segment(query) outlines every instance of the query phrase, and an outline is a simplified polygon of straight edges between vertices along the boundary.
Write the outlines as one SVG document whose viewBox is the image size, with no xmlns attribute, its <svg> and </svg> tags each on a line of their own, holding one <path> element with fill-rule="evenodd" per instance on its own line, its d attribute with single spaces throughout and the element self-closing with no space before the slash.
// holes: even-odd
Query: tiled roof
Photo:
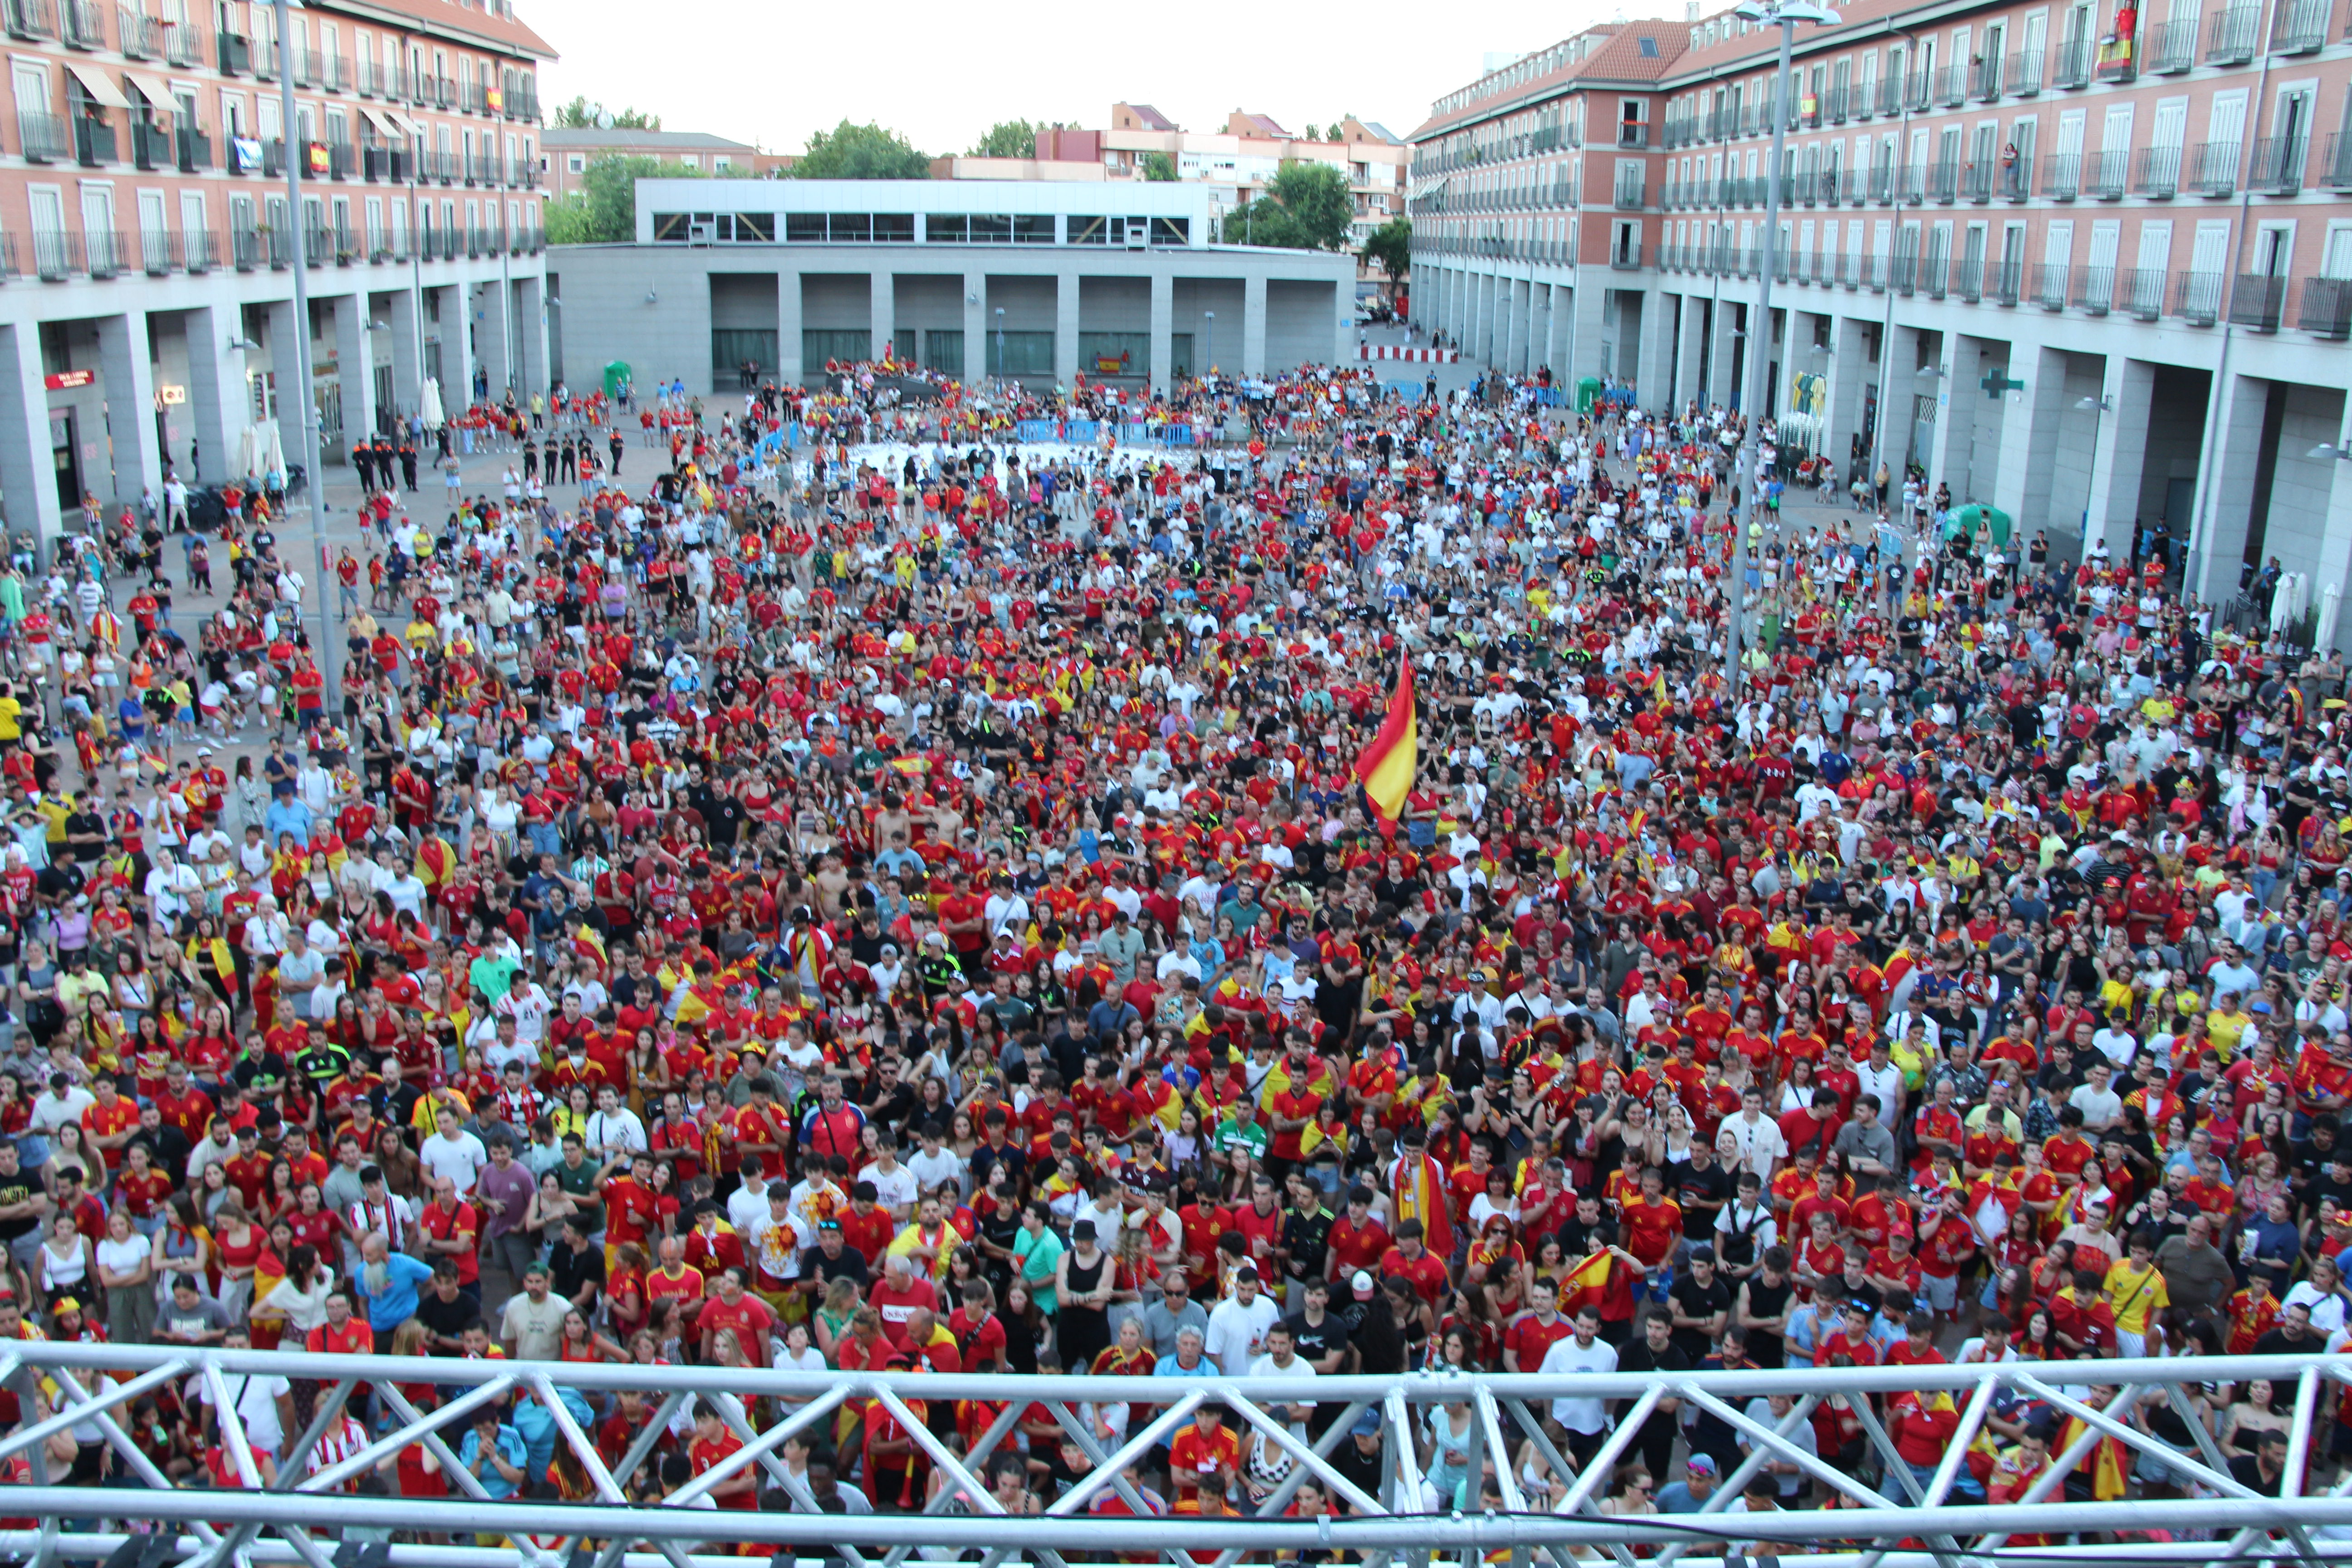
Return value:
<svg viewBox="0 0 2352 1568">
<path fill-rule="evenodd" d="M 407 17 L 434 27 L 473 37 L 515 51 L 551 60 L 558 58 L 555 50 L 530 27 L 513 16 L 500 16 L 482 4 L 467 4 L 460 0 L 359 0 L 350 7 L 358 14 L 379 13 Z"/>
<path fill-rule="evenodd" d="M 1545 75 L 1507 88 L 1425 121 L 1407 140 L 1417 139 L 1486 117 L 1503 107 L 1539 100 L 1580 85 L 1651 82 L 1664 79 L 1687 54 L 1690 23 L 1652 18 L 1610 24 L 1577 37 L 1605 32 L 1607 36 L 1582 58 L 1570 61 Z"/>
</svg>

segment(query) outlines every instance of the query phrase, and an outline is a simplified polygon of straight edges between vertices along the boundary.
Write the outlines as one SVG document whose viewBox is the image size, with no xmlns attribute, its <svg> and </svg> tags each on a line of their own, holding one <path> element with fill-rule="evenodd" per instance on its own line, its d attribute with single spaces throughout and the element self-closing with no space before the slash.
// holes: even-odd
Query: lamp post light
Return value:
<svg viewBox="0 0 2352 1568">
<path fill-rule="evenodd" d="M 1735 706 L 1739 694 L 1748 535 L 1759 511 L 1760 432 L 1766 394 L 1766 362 L 1771 344 L 1770 291 L 1776 259 L 1782 157 L 1790 110 L 1793 33 L 1800 23 L 1835 26 L 1839 16 L 1811 0 L 1746 0 L 1733 14 L 1759 26 L 1777 26 L 1780 30 L 1757 306 L 1748 334 L 1748 389 L 1742 405 L 1748 420 L 1736 477 L 1743 497 L 1742 516 L 1733 519 L 1734 539 L 1727 605 L 1727 690 Z"/>
<path fill-rule="evenodd" d="M 279 54 L 279 79 L 289 225 L 296 237 L 297 253 L 292 269 L 297 396 L 301 426 L 301 448 L 310 490 L 310 515 L 315 558 L 313 587 L 317 604 L 318 643 L 314 651 L 323 679 L 324 712 L 340 717 L 339 647 L 330 627 L 327 590 L 329 569 L 325 531 L 326 504 L 320 458 L 307 282 L 310 236 L 302 207 L 301 175 L 309 147 L 294 145 L 299 128 L 294 92 L 294 46 L 289 16 L 299 0 L 275 0 L 276 40 Z"/>
</svg>

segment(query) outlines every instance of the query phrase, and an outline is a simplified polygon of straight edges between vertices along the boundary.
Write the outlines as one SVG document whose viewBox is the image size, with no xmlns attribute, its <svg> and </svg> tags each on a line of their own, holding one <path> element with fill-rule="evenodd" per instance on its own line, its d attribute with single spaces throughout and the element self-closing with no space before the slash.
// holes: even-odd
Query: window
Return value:
<svg viewBox="0 0 2352 1568">
<path fill-rule="evenodd" d="M 966 242 L 970 219 L 962 215 L 929 214 L 924 216 L 925 242 L 934 244 L 949 243 L 961 244 Z"/>
<path fill-rule="evenodd" d="M 807 329 L 803 331 L 803 366 L 814 369 L 831 363 L 852 363 L 867 360 L 872 356 L 873 337 L 870 326 L 852 329 Z"/>
<path fill-rule="evenodd" d="M 1088 375 L 1147 378 L 1150 372 L 1149 333 L 1087 331 L 1077 334 L 1079 370 Z"/>
<path fill-rule="evenodd" d="M 1055 333 L 1051 331 L 991 331 L 987 345 L 987 374 L 992 376 L 1023 376 L 1044 377 L 1054 374 Z"/>
<path fill-rule="evenodd" d="M 877 243 L 911 244 L 914 239 L 914 217 L 908 214 L 877 214 L 872 216 L 872 240 Z"/>
<path fill-rule="evenodd" d="M 1055 239 L 1055 217 L 1052 215 L 1020 215 L 1011 218 L 1011 237 L 1013 243 L 1052 245 Z"/>
<path fill-rule="evenodd" d="M 785 217 L 786 229 L 785 237 L 788 243 L 824 243 L 827 237 L 827 217 L 822 214 L 787 214 Z"/>
<path fill-rule="evenodd" d="M 1639 56 L 1644 58 L 1659 58 L 1659 51 L 1656 38 L 1652 36 L 1640 36 L 1637 39 Z"/>
<path fill-rule="evenodd" d="M 866 243 L 870 241 L 872 226 L 870 214 L 833 214 L 828 217 L 829 237 L 833 243 Z"/>
<path fill-rule="evenodd" d="M 728 375 L 738 372 L 747 361 L 755 364 L 761 376 L 772 374 L 778 366 L 778 332 L 772 329 L 713 329 L 711 332 L 713 371 Z"/>
<path fill-rule="evenodd" d="M 585 160 L 583 156 L 575 154 L 567 159 L 569 171 L 573 174 L 584 174 Z"/>
</svg>

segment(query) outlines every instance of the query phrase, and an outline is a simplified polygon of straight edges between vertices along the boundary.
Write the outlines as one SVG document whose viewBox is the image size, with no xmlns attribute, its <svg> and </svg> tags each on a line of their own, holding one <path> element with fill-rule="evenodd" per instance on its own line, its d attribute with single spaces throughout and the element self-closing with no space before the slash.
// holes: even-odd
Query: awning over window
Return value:
<svg viewBox="0 0 2352 1568">
<path fill-rule="evenodd" d="M 128 110 L 131 106 L 122 92 L 97 70 L 76 62 L 68 61 L 67 68 L 90 99 L 106 107 Z"/>
<path fill-rule="evenodd" d="M 126 71 L 124 75 L 135 89 L 154 109 L 167 112 L 176 112 L 178 107 L 165 84 L 159 79 L 148 74 L 135 71 Z"/>
</svg>

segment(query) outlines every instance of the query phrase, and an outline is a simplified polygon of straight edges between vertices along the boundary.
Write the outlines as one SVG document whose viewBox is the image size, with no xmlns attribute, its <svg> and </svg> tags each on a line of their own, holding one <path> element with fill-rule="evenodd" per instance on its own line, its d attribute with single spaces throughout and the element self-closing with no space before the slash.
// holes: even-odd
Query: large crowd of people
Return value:
<svg viewBox="0 0 2352 1568">
<path fill-rule="evenodd" d="M 1878 519 L 1769 492 L 1748 524 L 1732 414 L 1563 408 L 1544 378 L 1395 387 L 1353 369 L 1147 392 L 988 386 L 849 365 L 813 387 L 648 400 L 635 432 L 507 408 L 504 493 L 425 498 L 403 446 L 376 448 L 364 538 L 312 584 L 247 497 L 177 564 L 224 565 L 225 608 L 173 621 L 165 515 L 126 574 L 96 544 L 1 580 L 0 772 L 16 795 L 0 879 L 6 1042 L 0 1049 L 0 1337 L 643 1366 L 643 1394 L 511 1391 L 349 1483 L 403 1496 L 590 1499 L 597 1486 L 561 1432 L 576 1421 L 631 1496 L 842 1513 L 974 1509 L 904 1422 L 967 1451 L 1005 1407 L 918 1397 L 926 1371 L 1133 1375 L 1133 1399 L 1022 1413 L 978 1470 L 1005 1511 L 1042 1510 L 1178 1394 L 1160 1379 L 2042 1362 L 2070 1400 L 2115 1403 L 2114 1357 L 2302 1354 L 2351 1344 L 2338 1252 L 2352 1237 L 2347 723 L 2341 661 L 2228 637 L 2154 564 L 1962 526 L 1917 482 Z M 1409 1439 L 1418 1511 L 1581 1500 L 1606 1516 L 1844 1507 L 1852 1498 L 1716 1412 L 1664 1399 L 1581 1487 L 1631 1402 L 1561 1396 L 1486 1444 L 1466 1397 L 1402 1435 L 1360 1415 L 1329 1463 L 1373 1494 Z M 0 1476 L 236 1487 L 262 1479 L 347 1458 L 398 1416 L 365 1392 L 336 1410 L 290 1355 L 283 1373 L 150 1387 L 123 1411 L 137 1466 L 89 1422 L 0 1462 Z M 2206 1455 L 2258 1494 L 2326 1479 L 2352 1443 L 2331 1394 L 2301 1477 L 2286 1477 L 2289 1379 L 2213 1379 L 2117 1405 L 2148 1447 L 2102 1437 L 2063 1496 L 2203 1496 Z M 1178 1514 L 1347 1512 L 1342 1495 L 1213 1399 L 1092 1505 Z M 862 1400 L 705 1489 L 745 1437 L 729 1408 L 664 1398 L 661 1366 L 899 1372 L 905 1410 Z M 1820 1400 L 1790 1439 L 1856 1483 L 1900 1492 L 1868 1419 L 1924 1481 L 1962 1419 L 1935 1390 Z M 1984 1414 L 1950 1496 L 2016 1500 L 2086 1428 L 2062 1405 L 2005 1394 Z M 1409 662 L 1419 698 L 1419 775 L 1395 821 L 1371 809 L 1352 772 Z M 25 1377 L 0 1394 L 0 1428 L 40 1421 L 66 1394 Z M 1294 1435 L 1322 1437 L 1344 1407 L 1275 1406 Z M 464 1392 L 418 1373 L 404 1396 L 425 1411 Z M 1726 661 L 1727 605 L 1748 617 L 1736 691 Z M 311 646 L 322 594 L 343 646 Z"/>
</svg>

